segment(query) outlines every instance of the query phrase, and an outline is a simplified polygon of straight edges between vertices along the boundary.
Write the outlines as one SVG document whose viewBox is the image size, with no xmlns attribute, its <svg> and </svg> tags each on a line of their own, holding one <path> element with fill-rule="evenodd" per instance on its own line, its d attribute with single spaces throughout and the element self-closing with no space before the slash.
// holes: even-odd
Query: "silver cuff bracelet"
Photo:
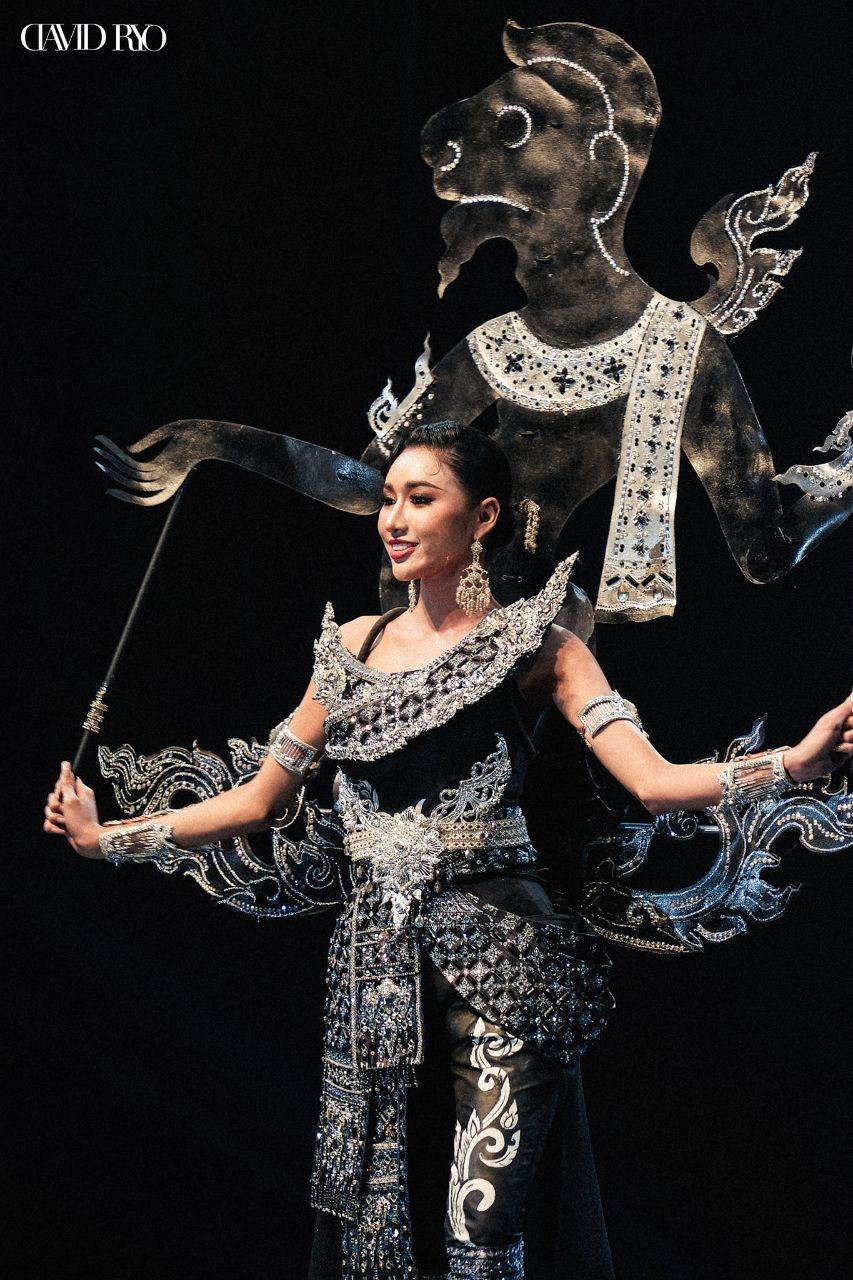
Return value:
<svg viewBox="0 0 853 1280">
<path fill-rule="evenodd" d="M 289 722 L 294 713 L 292 713 L 271 731 L 268 747 L 268 752 L 282 767 L 295 774 L 300 780 L 304 780 L 317 759 L 322 754 L 320 750 L 298 739 L 288 728 Z"/>
<path fill-rule="evenodd" d="M 591 739 L 607 725 L 618 720 L 624 720 L 631 723 L 646 737 L 648 736 L 643 729 L 637 710 L 633 703 L 622 698 L 618 691 L 614 690 L 610 693 L 597 696 L 586 703 L 578 713 L 581 724 L 580 734 L 587 743 Z"/>
<path fill-rule="evenodd" d="M 105 859 L 116 865 L 126 861 L 142 862 L 146 861 L 161 862 L 171 862 L 176 847 L 173 843 L 173 833 L 169 820 L 170 810 L 163 814 L 155 815 L 141 822 L 112 821 L 103 825 L 110 828 L 99 837 L 99 847 Z"/>
<path fill-rule="evenodd" d="M 794 784 L 783 763 L 783 753 L 791 748 L 786 746 L 760 755 L 736 758 L 726 763 L 718 776 L 722 791 L 720 804 L 732 805 L 756 803 L 769 799 L 775 799 Z"/>
</svg>

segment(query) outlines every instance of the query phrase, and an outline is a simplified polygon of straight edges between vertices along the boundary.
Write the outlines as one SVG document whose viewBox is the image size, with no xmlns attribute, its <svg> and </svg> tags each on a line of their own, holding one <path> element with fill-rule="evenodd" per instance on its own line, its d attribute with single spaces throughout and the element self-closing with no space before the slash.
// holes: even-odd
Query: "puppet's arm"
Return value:
<svg viewBox="0 0 853 1280">
<path fill-rule="evenodd" d="M 205 460 L 225 461 L 255 472 L 335 508 L 357 514 L 368 514 L 378 509 L 382 488 L 381 475 L 371 466 L 320 445 L 241 424 L 211 420 L 179 420 L 157 428 L 129 446 L 126 451 L 104 436 L 98 436 L 95 450 L 103 460 L 96 464 L 121 487 L 108 490 L 108 494 L 136 505 L 153 506 L 170 499 L 196 465 Z M 138 455 L 160 444 L 163 448 L 150 460 L 140 461 Z"/>
<path fill-rule="evenodd" d="M 735 361 L 722 338 L 708 331 L 704 338 L 682 438 L 682 447 L 709 494 L 732 554 L 748 580 L 762 584 L 783 576 L 853 511 L 853 446 L 848 444 L 838 457 L 822 464 L 794 468 L 779 478 L 771 453 Z M 797 483 L 807 492 L 783 512 L 778 480 Z"/>
<path fill-rule="evenodd" d="M 136 505 L 153 506 L 170 499 L 196 465 L 207 460 L 224 461 L 262 475 L 330 506 L 356 514 L 370 514 L 379 508 L 383 483 L 379 470 L 404 426 L 419 421 L 434 421 L 451 417 L 469 423 L 495 399 L 495 394 L 477 371 L 466 344 L 461 342 L 431 372 L 427 364 L 428 348 L 417 363 L 415 386 L 400 406 L 388 387 L 371 408 L 369 417 L 377 436 L 360 461 L 316 444 L 242 424 L 203 419 L 178 420 L 157 428 L 124 449 L 105 436 L 96 437 L 97 464 L 117 485 L 108 494 Z M 151 458 L 141 461 L 139 455 L 160 445 L 160 451 Z"/>
</svg>

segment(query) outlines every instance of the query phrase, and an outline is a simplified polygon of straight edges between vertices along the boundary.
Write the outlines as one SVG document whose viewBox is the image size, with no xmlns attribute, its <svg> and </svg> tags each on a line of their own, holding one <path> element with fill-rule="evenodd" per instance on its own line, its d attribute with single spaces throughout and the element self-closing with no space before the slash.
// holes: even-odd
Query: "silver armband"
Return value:
<svg viewBox="0 0 853 1280">
<path fill-rule="evenodd" d="M 597 696 L 586 703 L 580 710 L 578 714 L 581 724 L 580 734 L 587 743 L 591 739 L 607 725 L 618 720 L 624 720 L 633 724 L 643 736 L 647 737 L 634 704 L 622 698 L 617 690 L 610 693 Z"/>
<path fill-rule="evenodd" d="M 111 821 L 102 825 L 110 828 L 99 837 L 99 847 L 105 859 L 117 865 L 125 861 L 171 863 L 178 848 L 173 844 L 173 834 L 169 819 L 171 811 L 160 814 L 154 815 L 140 822 L 128 821 Z"/>
<path fill-rule="evenodd" d="M 753 804 L 770 799 L 776 799 L 794 784 L 783 763 L 783 753 L 790 747 L 783 747 L 758 755 L 736 758 L 726 763 L 717 777 L 722 789 L 721 805 Z"/>
<path fill-rule="evenodd" d="M 268 747 L 268 753 L 284 768 L 293 773 L 303 782 L 322 751 L 297 738 L 288 728 L 289 722 L 294 713 L 292 713 L 271 731 Z"/>
</svg>

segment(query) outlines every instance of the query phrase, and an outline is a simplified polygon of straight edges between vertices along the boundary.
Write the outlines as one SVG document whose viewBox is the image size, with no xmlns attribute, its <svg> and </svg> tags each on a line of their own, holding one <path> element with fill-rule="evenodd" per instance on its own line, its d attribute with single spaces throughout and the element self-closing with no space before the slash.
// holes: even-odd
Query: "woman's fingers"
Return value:
<svg viewBox="0 0 853 1280">
<path fill-rule="evenodd" d="M 76 798 L 76 794 L 75 779 L 69 763 L 63 760 L 61 768 L 59 783 L 60 797 L 63 803 Z"/>
<path fill-rule="evenodd" d="M 45 826 L 49 824 L 58 829 L 64 832 L 65 828 L 65 820 L 61 810 L 57 811 L 51 808 L 46 806 L 44 810 L 46 821 Z"/>
</svg>

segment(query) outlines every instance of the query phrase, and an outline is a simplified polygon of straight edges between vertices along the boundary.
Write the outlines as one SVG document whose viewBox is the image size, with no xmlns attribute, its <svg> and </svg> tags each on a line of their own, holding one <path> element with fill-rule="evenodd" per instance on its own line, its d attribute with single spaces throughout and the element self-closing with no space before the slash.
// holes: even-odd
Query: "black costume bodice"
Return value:
<svg viewBox="0 0 853 1280">
<path fill-rule="evenodd" d="M 505 739 L 512 769 L 501 798 L 503 806 L 518 805 L 529 760 L 529 748 L 518 720 L 520 712 L 509 684 L 515 678 L 511 673 L 496 687 L 476 702 L 459 710 L 450 720 L 417 736 L 389 754 L 374 760 L 351 759 L 345 756 L 339 757 L 340 766 L 348 776 L 365 782 L 375 789 L 384 810 L 395 812 L 424 800 L 423 811 L 428 814 L 442 791 L 457 784 L 460 778 L 468 776 L 474 763 L 485 759 L 495 748 L 497 733 Z"/>
</svg>

